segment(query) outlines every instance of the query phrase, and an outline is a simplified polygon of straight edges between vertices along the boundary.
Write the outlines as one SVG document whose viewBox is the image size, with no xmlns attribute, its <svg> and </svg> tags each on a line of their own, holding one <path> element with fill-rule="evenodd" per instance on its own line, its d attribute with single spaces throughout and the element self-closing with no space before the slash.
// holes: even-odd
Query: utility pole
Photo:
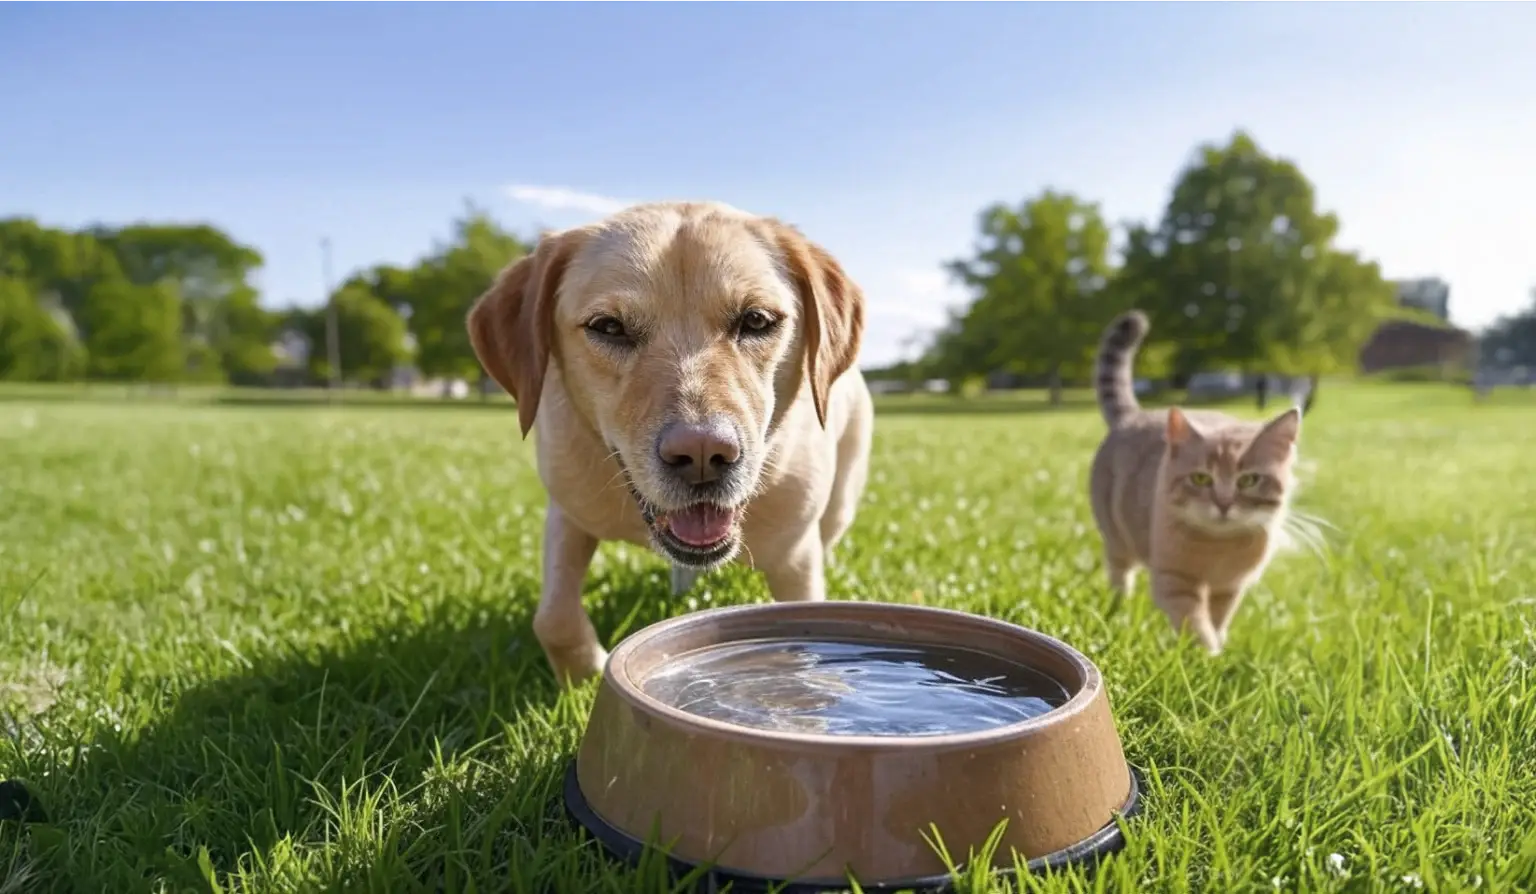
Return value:
<svg viewBox="0 0 1536 894">
<path fill-rule="evenodd" d="M 332 403 L 340 398 L 341 378 L 338 313 L 332 283 L 332 255 L 330 239 L 327 237 L 321 239 L 322 263 L 322 276 L 326 299 L 326 335 L 329 378 L 328 389 L 328 398 Z"/>
</svg>

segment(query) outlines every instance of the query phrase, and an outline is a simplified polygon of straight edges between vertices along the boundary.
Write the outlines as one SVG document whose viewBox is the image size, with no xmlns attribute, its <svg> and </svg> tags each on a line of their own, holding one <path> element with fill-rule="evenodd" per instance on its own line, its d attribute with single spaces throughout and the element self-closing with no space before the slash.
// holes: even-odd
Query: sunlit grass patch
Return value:
<svg viewBox="0 0 1536 894">
<path fill-rule="evenodd" d="M 614 866 L 562 813 L 559 777 L 578 742 L 592 690 L 558 695 L 528 624 L 537 588 L 543 496 L 509 410 L 220 406 L 203 401 L 59 402 L 25 396 L 0 403 L 0 778 L 24 780 L 48 814 L 46 823 L 0 822 L 0 891 L 663 891 L 659 861 L 637 871 Z M 1337 526 L 1323 553 L 1286 556 L 1240 610 L 1227 653 L 1215 660 L 1175 641 L 1143 594 L 1112 611 L 1083 485 L 1101 423 L 1089 407 L 1057 412 L 909 412 L 883 401 L 868 499 L 828 578 L 833 597 L 896 600 L 986 612 L 1069 640 L 1104 669 L 1129 758 L 1146 773 L 1146 812 L 1130 826 L 1128 847 L 1091 878 L 1080 870 L 1026 881 L 1028 890 L 1301 891 L 1519 889 L 1536 881 L 1536 709 L 1531 664 L 1536 658 L 1536 413 L 1517 394 L 1475 407 L 1466 391 L 1420 386 L 1328 386 L 1303 430 L 1303 453 L 1315 464 L 1301 505 Z M 766 599 L 764 582 L 741 569 L 710 576 L 686 597 L 670 597 L 664 563 L 636 547 L 604 546 L 588 579 L 588 604 L 606 640 L 684 610 Z M 989 891 L 996 883 L 967 876 L 960 890 Z"/>
</svg>

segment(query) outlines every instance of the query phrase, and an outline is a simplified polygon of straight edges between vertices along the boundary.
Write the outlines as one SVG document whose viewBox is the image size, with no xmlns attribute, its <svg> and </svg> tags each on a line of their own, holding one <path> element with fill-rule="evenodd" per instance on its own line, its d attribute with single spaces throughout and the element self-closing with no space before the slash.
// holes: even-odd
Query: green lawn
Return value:
<svg viewBox="0 0 1536 894">
<path fill-rule="evenodd" d="M 54 401 L 32 392 L 0 398 L 0 778 L 25 780 L 47 810 L 47 823 L 0 822 L 0 891 L 664 891 L 660 875 L 616 869 L 563 816 L 557 782 L 578 741 L 592 690 L 558 697 L 531 631 L 543 499 L 513 413 L 503 408 L 221 406 L 207 401 Z M 1316 465 L 1301 505 L 1337 525 L 1329 555 L 1285 557 L 1239 612 L 1228 653 L 1214 660 L 1175 640 L 1143 594 L 1112 613 L 1083 486 L 1100 423 L 1092 411 L 955 413 L 942 401 L 882 401 L 869 496 L 828 582 L 832 597 L 916 601 L 991 614 L 1065 638 L 1104 669 L 1129 758 L 1147 774 L 1146 814 L 1131 826 L 1127 848 L 1090 881 L 1079 872 L 1028 881 L 1029 890 L 1315 891 L 1516 889 L 1536 885 L 1536 400 L 1510 393 L 1475 407 L 1464 388 L 1328 385 L 1303 434 L 1303 454 Z M 600 551 L 587 590 L 597 626 L 610 645 L 638 627 L 693 608 L 766 599 L 761 579 L 734 568 L 706 579 L 689 597 L 669 597 L 665 565 L 646 551 L 609 544 Z"/>
</svg>

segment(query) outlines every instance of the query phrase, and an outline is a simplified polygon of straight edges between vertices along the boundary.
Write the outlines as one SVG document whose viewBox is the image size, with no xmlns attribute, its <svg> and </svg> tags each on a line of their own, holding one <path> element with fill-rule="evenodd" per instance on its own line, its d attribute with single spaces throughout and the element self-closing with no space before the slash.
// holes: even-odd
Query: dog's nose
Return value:
<svg viewBox="0 0 1536 894">
<path fill-rule="evenodd" d="M 697 423 L 672 422 L 663 428 L 657 441 L 657 452 L 662 463 L 682 478 L 693 483 L 702 483 L 714 480 L 728 468 L 740 459 L 741 445 L 735 427 L 723 420 L 715 419 Z"/>
</svg>

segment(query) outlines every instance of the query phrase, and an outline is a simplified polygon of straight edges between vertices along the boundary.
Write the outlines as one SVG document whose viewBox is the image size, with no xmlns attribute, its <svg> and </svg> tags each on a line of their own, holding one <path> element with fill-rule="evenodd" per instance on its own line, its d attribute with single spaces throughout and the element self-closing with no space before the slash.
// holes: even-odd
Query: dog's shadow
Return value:
<svg viewBox="0 0 1536 894">
<path fill-rule="evenodd" d="M 261 889 L 413 891 L 500 890 L 560 890 L 602 875 L 615 890 L 636 890 L 642 879 L 632 874 L 596 871 L 601 852 L 568 821 L 558 799 L 562 771 L 579 743 L 593 686 L 561 697 L 530 627 L 535 593 L 512 594 L 503 613 L 446 601 L 434 611 L 406 605 L 406 618 L 380 624 L 377 633 L 342 639 L 347 645 L 312 653 L 297 647 L 248 658 L 245 671 L 166 697 L 175 707 L 135 734 L 108 731 L 48 767 L 34 767 L 28 783 L 49 816 L 29 827 L 28 891 L 206 891 L 230 881 L 258 881 Z M 605 643 L 685 609 L 686 596 L 672 597 L 665 569 L 591 576 L 587 588 L 593 620 Z"/>
</svg>

